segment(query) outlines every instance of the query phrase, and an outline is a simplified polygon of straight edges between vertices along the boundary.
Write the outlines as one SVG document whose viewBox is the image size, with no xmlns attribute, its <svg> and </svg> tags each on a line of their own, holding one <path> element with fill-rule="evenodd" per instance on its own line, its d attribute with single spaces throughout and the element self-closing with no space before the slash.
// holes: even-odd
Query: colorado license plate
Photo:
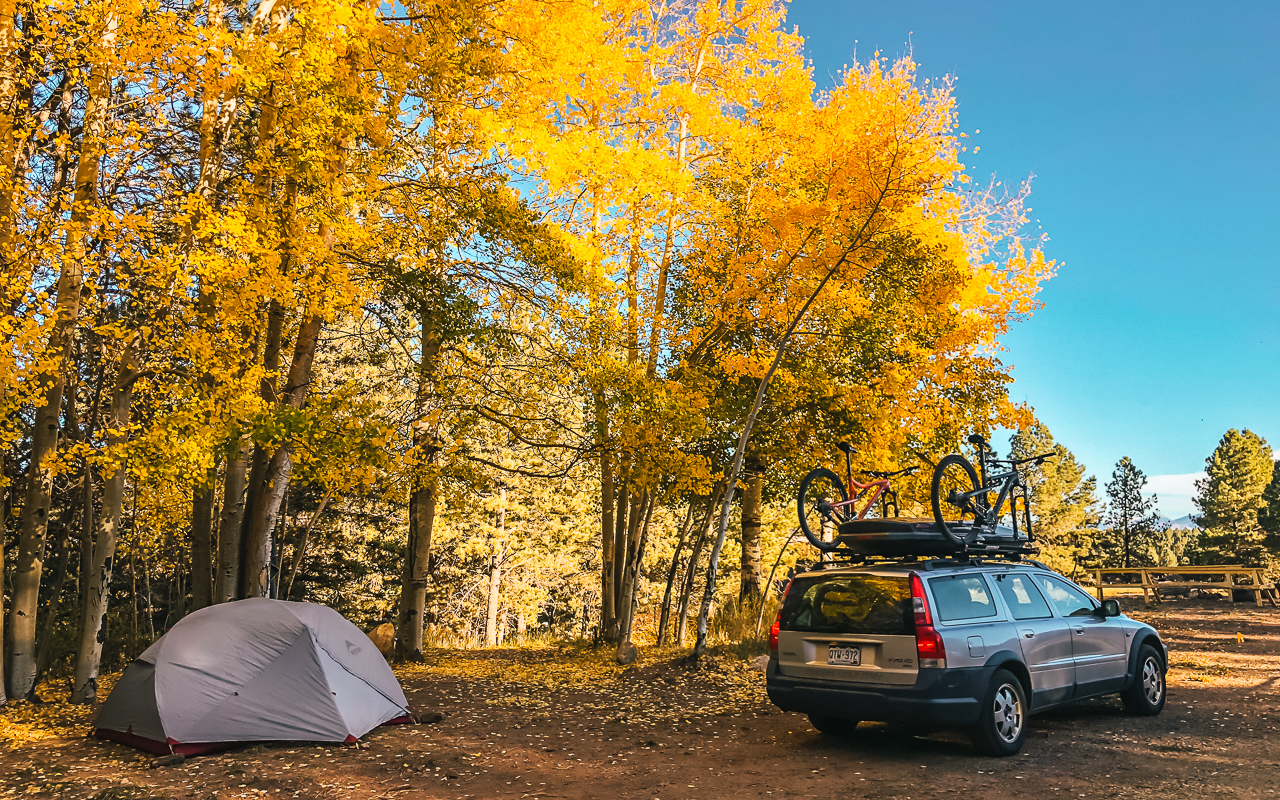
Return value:
<svg viewBox="0 0 1280 800">
<path fill-rule="evenodd" d="M 830 645 L 828 652 L 828 665 L 856 666 L 860 666 L 861 662 L 861 650 L 860 646 L 852 646 Z"/>
</svg>

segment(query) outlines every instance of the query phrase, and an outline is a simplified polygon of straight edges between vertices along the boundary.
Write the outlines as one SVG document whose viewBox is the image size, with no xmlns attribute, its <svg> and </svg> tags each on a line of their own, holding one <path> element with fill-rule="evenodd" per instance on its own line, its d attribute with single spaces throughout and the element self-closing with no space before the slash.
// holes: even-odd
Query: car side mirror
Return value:
<svg viewBox="0 0 1280 800">
<path fill-rule="evenodd" d="M 1121 610 L 1118 601 L 1114 599 L 1108 599 L 1103 601 L 1099 610 L 1100 616 L 1105 617 L 1117 617 L 1121 615 Z"/>
</svg>

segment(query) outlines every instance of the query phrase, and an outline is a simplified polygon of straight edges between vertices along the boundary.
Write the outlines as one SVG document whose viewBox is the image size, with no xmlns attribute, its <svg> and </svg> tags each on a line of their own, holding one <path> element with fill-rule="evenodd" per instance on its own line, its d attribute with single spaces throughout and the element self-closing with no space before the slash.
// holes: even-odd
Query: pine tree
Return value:
<svg viewBox="0 0 1280 800">
<path fill-rule="evenodd" d="M 1231 429 L 1222 438 L 1212 454 L 1206 460 L 1206 478 L 1197 482 L 1198 497 L 1194 501 L 1203 513 L 1197 520 L 1206 531 L 1202 548 L 1206 556 L 1221 563 L 1258 563 L 1264 552 L 1264 530 L 1259 523 L 1268 502 L 1264 495 L 1275 474 L 1270 448 L 1264 438 L 1246 429 L 1242 431 Z"/>
<path fill-rule="evenodd" d="M 1094 476 L 1085 477 L 1085 468 L 1064 445 L 1055 442 L 1047 426 L 1037 423 L 1013 434 L 1010 441 L 1010 458 L 1021 459 L 1049 452 L 1055 453 L 1057 457 L 1037 466 L 1025 468 L 1024 475 L 1030 497 L 1034 536 L 1042 548 L 1042 558 L 1056 570 L 1070 574 L 1089 553 L 1096 538 L 1101 511 L 1096 496 L 1097 482 Z"/>
<path fill-rule="evenodd" d="M 1144 499 L 1141 488 L 1148 482 L 1145 475 L 1127 456 L 1121 458 L 1112 474 L 1112 479 L 1106 486 L 1106 492 L 1110 502 L 1104 517 L 1105 522 L 1110 526 L 1113 537 L 1112 548 L 1119 547 L 1118 558 L 1106 559 L 1124 568 L 1147 565 L 1154 560 L 1151 550 L 1156 548 L 1160 528 L 1156 495 Z"/>
<path fill-rule="evenodd" d="M 1263 492 L 1264 507 L 1259 511 L 1259 523 L 1263 529 L 1273 540 L 1280 537 L 1280 461 L 1274 461 L 1271 480 Z M 1278 542 L 1274 541 L 1270 544 L 1274 548 Z"/>
</svg>

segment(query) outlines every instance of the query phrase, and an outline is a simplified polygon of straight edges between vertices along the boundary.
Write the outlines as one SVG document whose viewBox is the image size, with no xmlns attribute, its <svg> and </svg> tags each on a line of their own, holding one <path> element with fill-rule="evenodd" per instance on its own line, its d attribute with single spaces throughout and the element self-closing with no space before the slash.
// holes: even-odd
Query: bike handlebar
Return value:
<svg viewBox="0 0 1280 800">
<path fill-rule="evenodd" d="M 887 479 L 895 477 L 899 475 L 909 474 L 918 470 L 919 466 L 912 466 L 896 471 L 890 472 L 866 470 L 858 470 L 863 474 L 870 476 L 877 479 Z"/>
<path fill-rule="evenodd" d="M 1037 465 L 1041 464 L 1048 460 L 1057 456 L 1055 452 L 1050 452 L 1022 459 L 988 459 L 989 463 L 1006 464 L 1014 467 L 1033 462 Z"/>
</svg>

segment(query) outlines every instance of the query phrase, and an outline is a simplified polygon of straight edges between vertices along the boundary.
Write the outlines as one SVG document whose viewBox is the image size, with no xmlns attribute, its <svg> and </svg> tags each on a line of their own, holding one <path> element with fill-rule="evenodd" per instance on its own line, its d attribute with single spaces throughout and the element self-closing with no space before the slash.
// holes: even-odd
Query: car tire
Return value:
<svg viewBox="0 0 1280 800">
<path fill-rule="evenodd" d="M 814 714 L 808 714 L 809 719 L 813 727 L 823 734 L 829 736 L 846 736 L 853 732 L 859 723 L 858 720 Z"/>
<path fill-rule="evenodd" d="M 1023 686 L 1015 674 L 999 668 L 994 673 L 980 704 L 979 717 L 972 729 L 972 739 L 977 749 L 985 755 L 1001 757 L 1010 756 L 1019 752 L 1025 740 L 1028 720 L 1028 704 Z"/>
<path fill-rule="evenodd" d="M 1149 644 L 1142 644 L 1138 652 L 1137 667 L 1132 685 L 1120 694 L 1127 712 L 1139 716 L 1154 716 L 1161 713 L 1165 705 L 1167 694 L 1166 670 L 1164 662 L 1157 650 Z"/>
</svg>

